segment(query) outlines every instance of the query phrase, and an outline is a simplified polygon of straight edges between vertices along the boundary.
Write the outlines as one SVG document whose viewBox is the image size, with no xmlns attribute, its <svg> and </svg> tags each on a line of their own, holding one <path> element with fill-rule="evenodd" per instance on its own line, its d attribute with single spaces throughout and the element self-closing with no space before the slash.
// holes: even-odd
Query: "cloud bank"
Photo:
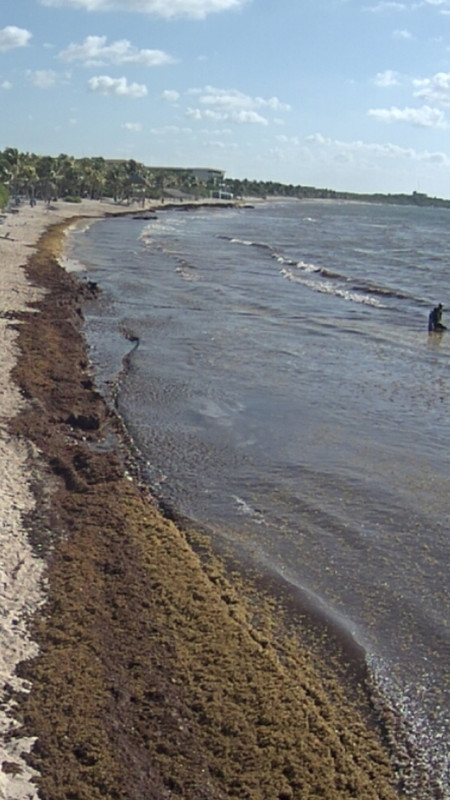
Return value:
<svg viewBox="0 0 450 800">
<path fill-rule="evenodd" d="M 203 89 L 190 89 L 189 94 L 198 97 L 198 106 L 194 108 L 188 108 L 186 114 L 194 120 L 205 120 L 228 121 L 240 124 L 256 124 L 265 126 L 269 124 L 268 118 L 259 112 L 262 110 L 269 111 L 290 111 L 290 106 L 280 101 L 277 97 L 265 98 L 259 96 L 252 97 L 236 89 L 222 89 L 208 86 Z"/>
<path fill-rule="evenodd" d="M 402 108 L 392 107 L 389 109 L 370 109 L 367 114 L 376 120 L 387 123 L 392 123 L 403 122 L 426 128 L 445 128 L 446 125 L 444 112 L 439 109 L 426 106 L 419 108 Z"/>
</svg>

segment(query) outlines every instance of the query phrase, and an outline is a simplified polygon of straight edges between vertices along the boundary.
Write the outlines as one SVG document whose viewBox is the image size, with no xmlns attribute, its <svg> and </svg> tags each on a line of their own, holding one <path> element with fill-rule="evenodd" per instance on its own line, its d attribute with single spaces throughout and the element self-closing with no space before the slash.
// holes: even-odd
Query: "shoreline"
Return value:
<svg viewBox="0 0 450 800">
<path fill-rule="evenodd" d="M 378 729 L 370 724 L 356 702 L 346 700 L 340 681 L 325 674 L 271 598 L 259 596 L 237 576 L 233 580 L 212 552 L 200 559 L 192 545 L 196 532 L 185 532 L 164 516 L 128 468 L 126 454 L 120 445 L 120 423 L 94 388 L 81 327 L 81 306 L 86 288 L 57 264 L 67 217 L 43 236 L 26 269 L 26 298 L 7 318 L 15 329 L 12 374 L 24 397 L 16 417 L 17 389 L 12 404 L 2 403 L 12 419 L 8 427 L 11 449 L 23 447 L 33 476 L 34 508 L 30 495 L 21 513 L 22 526 L 43 569 L 36 582 L 39 586 L 45 568 L 46 597 L 41 593 L 29 628 L 32 634 L 29 653 L 20 659 L 19 676 L 25 683 L 10 692 L 19 726 L 10 742 L 35 743 L 25 760 L 45 798 L 151 798 L 182 797 L 186 800 L 217 800 L 228 797 L 268 800 L 324 796 L 331 800 L 356 796 L 384 800 L 396 799 L 395 780 Z M 7 786 L 20 778 L 22 762 L 11 758 L 1 772 L 7 799 L 26 797 L 25 787 Z M 24 457 L 17 467 L 17 476 L 25 471 Z M 31 773 L 22 772 L 22 784 L 29 783 Z M 71 216 L 84 216 L 79 205 Z M 208 549 L 201 536 L 198 549 Z"/>
</svg>

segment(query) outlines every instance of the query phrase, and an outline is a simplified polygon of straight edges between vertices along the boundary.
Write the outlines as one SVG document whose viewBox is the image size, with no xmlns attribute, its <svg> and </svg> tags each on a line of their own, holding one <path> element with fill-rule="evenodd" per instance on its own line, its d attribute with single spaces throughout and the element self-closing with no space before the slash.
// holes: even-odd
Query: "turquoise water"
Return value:
<svg viewBox="0 0 450 800">
<path fill-rule="evenodd" d="M 416 798 L 449 797 L 448 782 L 450 632 L 448 566 L 450 516 L 449 463 L 450 334 L 429 336 L 426 316 L 436 301 L 449 302 L 450 216 L 446 210 L 320 202 L 277 202 L 244 209 L 158 211 L 158 220 L 108 219 L 70 237 L 69 254 L 80 261 L 103 290 L 100 300 L 86 308 L 86 331 L 99 381 L 107 397 L 118 386 L 118 407 L 145 460 L 148 481 L 167 506 L 207 527 L 215 540 L 289 587 L 364 649 L 379 696 L 403 718 L 402 735 L 415 771 L 405 777 L 408 792 Z M 129 352 L 128 368 L 122 373 L 122 358 Z"/>
</svg>

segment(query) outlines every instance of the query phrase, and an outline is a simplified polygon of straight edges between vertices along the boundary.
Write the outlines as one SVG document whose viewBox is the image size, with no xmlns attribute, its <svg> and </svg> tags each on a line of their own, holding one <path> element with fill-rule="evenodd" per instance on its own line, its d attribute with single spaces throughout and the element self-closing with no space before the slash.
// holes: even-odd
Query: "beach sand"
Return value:
<svg viewBox="0 0 450 800">
<path fill-rule="evenodd" d="M 78 205 L 59 204 L 58 208 L 48 209 L 43 205 L 21 208 L 20 212 L 1 215 L 0 236 L 0 339 L 2 356 L 0 362 L 0 461 L 1 465 L 0 510 L 0 684 L 3 688 L 0 709 L 0 763 L 20 762 L 21 772 L 0 770 L 0 798 L 28 797 L 30 793 L 29 779 L 31 772 L 20 757 L 20 750 L 27 750 L 34 740 L 5 742 L 4 737 L 15 725 L 10 713 L 15 703 L 12 692 L 25 687 L 24 682 L 15 675 L 16 664 L 37 652 L 37 647 L 27 632 L 27 620 L 44 599 L 43 583 L 44 561 L 34 556 L 24 524 L 25 517 L 35 506 L 30 482 L 29 461 L 31 442 L 12 436 L 9 430 L 9 422 L 25 405 L 20 391 L 11 379 L 11 371 L 18 356 L 17 341 L 19 316 L 42 296 L 42 292 L 27 281 L 23 268 L 32 253 L 41 233 L 53 222 L 81 213 Z M 110 205 L 102 203 L 103 209 L 99 212 L 99 203 L 83 203 L 83 214 L 96 216 L 112 209 Z"/>
<path fill-rule="evenodd" d="M 257 579 L 224 565 L 211 550 L 206 536 L 177 524 L 161 514 L 134 466 L 120 420 L 104 403 L 93 383 L 81 327 L 81 307 L 92 288 L 58 264 L 68 218 L 98 216 L 117 210 L 109 204 L 85 202 L 74 207 L 60 202 L 51 212 L 42 206 L 22 208 L 0 225 L 0 276 L 0 334 L 3 345 L 0 399 L 0 455 L 3 465 L 0 503 L 1 603 L 0 799 L 91 800 L 102 798 L 161 800 L 178 797 L 184 800 L 348 798 L 391 800 L 399 797 L 380 720 L 370 706 L 361 675 L 345 674 L 324 629 L 313 635 L 307 622 L 262 588 Z"/>
</svg>

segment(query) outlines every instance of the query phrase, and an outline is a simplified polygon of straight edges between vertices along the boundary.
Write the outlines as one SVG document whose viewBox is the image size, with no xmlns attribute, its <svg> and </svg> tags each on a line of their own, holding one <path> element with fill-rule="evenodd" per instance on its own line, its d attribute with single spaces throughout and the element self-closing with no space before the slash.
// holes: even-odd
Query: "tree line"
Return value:
<svg viewBox="0 0 450 800">
<path fill-rule="evenodd" d="M 225 183 L 228 190 L 236 197 L 255 197 L 266 198 L 273 197 L 305 199 L 317 199 L 340 200 L 380 203 L 400 205 L 433 206 L 450 208 L 450 200 L 430 196 L 415 191 L 410 194 L 402 193 L 394 194 L 370 193 L 357 193 L 300 185 L 286 184 L 270 181 L 261 181 L 233 179 L 226 179 Z"/>
<path fill-rule="evenodd" d="M 32 203 L 39 199 L 48 202 L 59 199 L 76 202 L 84 198 L 97 199 L 110 198 L 117 202 L 128 202 L 132 200 L 161 199 L 168 197 L 201 198 L 210 196 L 219 189 L 237 198 L 269 198 L 326 199 L 424 206 L 450 207 L 450 201 L 416 192 L 409 194 L 361 194 L 271 181 L 225 178 L 219 180 L 211 176 L 201 179 L 193 169 L 150 167 L 134 160 L 112 160 L 99 157 L 76 158 L 63 153 L 55 157 L 21 152 L 15 148 L 7 147 L 0 154 L 0 208 L 4 208 L 10 200 L 26 197 Z"/>
<path fill-rule="evenodd" d="M 152 168 L 133 160 L 109 160 L 101 157 L 77 158 L 64 154 L 53 157 L 20 152 L 15 148 L 9 147 L 0 152 L 0 206 L 7 201 L 25 197 L 31 201 L 40 200 L 50 202 L 61 198 L 75 202 L 84 198 L 97 199 L 108 197 L 117 202 L 128 202 L 133 199 L 144 200 L 148 198 L 160 198 L 172 192 L 196 196 L 206 196 L 211 188 L 206 182 L 197 180 L 192 170 Z"/>
</svg>

